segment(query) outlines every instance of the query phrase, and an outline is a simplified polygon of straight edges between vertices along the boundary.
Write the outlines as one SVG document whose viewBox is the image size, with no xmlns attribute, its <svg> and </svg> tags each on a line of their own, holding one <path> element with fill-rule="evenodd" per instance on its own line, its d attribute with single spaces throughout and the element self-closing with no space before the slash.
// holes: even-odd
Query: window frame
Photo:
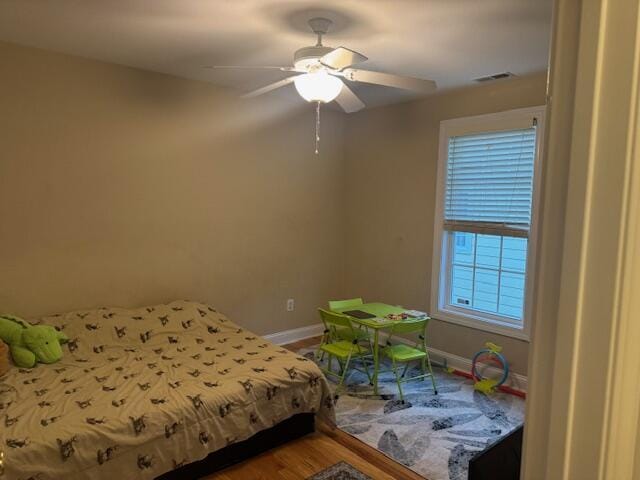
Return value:
<svg viewBox="0 0 640 480">
<path fill-rule="evenodd" d="M 539 216 L 541 160 L 546 106 L 537 106 L 481 115 L 440 121 L 438 164 L 437 168 L 436 205 L 434 220 L 434 234 L 431 287 L 431 316 L 436 319 L 484 331 L 529 341 L 533 321 L 531 317 Z M 453 136 L 530 127 L 533 117 L 537 119 L 536 132 L 536 150 L 534 160 L 531 225 L 529 232 L 527 246 L 527 265 L 525 277 L 525 293 L 522 326 L 521 328 L 499 316 L 488 313 L 448 305 L 447 295 L 450 291 L 450 282 L 443 281 L 447 271 L 452 250 L 447 244 L 449 235 L 445 235 L 444 222 L 444 214 L 449 138 Z"/>
</svg>

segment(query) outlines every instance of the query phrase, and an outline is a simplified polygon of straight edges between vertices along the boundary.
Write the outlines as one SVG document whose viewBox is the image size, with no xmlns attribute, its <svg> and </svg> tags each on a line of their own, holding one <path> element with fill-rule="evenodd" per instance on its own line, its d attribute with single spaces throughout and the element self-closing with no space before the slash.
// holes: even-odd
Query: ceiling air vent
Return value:
<svg viewBox="0 0 640 480">
<path fill-rule="evenodd" d="M 487 76 L 476 78 L 474 80 L 475 82 L 479 82 L 479 83 L 497 80 L 515 77 L 516 75 L 510 72 L 501 72 L 503 73 L 499 73 Z"/>
</svg>

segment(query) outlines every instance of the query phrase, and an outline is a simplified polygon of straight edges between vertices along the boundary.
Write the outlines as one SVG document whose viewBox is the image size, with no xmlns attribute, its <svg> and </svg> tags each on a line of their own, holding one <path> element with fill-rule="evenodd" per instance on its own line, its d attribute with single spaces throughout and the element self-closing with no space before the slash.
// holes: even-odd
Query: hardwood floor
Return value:
<svg viewBox="0 0 640 480">
<path fill-rule="evenodd" d="M 341 431 L 332 432 L 326 427 L 320 426 L 317 432 L 268 451 L 258 456 L 223 470 L 205 478 L 212 480 L 304 480 L 316 473 L 343 460 L 352 465 L 375 480 L 425 480 L 405 467 L 395 462 L 358 440 Z"/>
<path fill-rule="evenodd" d="M 318 423 L 316 432 L 278 447 L 207 477 L 206 480 L 303 480 L 316 473 L 341 461 L 349 463 L 375 480 L 424 480 L 422 477 L 400 464 L 392 460 L 368 445 L 340 430 Z M 289 344 L 285 347 L 294 351 L 317 344 L 320 338 L 316 337 Z"/>
<path fill-rule="evenodd" d="M 321 336 L 313 337 L 288 344 L 283 346 L 288 349 L 295 352 L 303 348 L 307 348 L 319 344 L 321 340 Z"/>
</svg>

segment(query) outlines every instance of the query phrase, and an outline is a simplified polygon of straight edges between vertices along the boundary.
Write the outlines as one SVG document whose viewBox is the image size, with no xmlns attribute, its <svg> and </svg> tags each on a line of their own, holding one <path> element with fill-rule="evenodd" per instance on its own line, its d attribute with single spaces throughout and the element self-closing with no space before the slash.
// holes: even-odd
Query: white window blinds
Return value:
<svg viewBox="0 0 640 480">
<path fill-rule="evenodd" d="M 444 229 L 449 230 L 527 237 L 531 222 L 532 198 L 535 152 L 536 146 L 536 127 L 522 129 L 490 132 L 476 134 L 449 137 L 444 218 Z"/>
</svg>

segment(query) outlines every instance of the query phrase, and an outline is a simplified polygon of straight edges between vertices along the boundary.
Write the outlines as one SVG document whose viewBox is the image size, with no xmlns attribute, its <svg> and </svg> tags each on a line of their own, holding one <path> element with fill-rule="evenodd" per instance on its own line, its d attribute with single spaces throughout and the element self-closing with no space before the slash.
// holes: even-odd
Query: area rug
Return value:
<svg viewBox="0 0 640 480">
<path fill-rule="evenodd" d="M 488 396 L 474 390 L 472 381 L 446 372 L 433 366 L 439 395 L 434 394 L 430 380 L 409 382 L 402 385 L 406 403 L 400 402 L 394 377 L 391 372 L 381 373 L 379 380 L 379 395 L 374 396 L 366 376 L 358 371 L 351 372 L 348 377 L 348 387 L 340 396 L 336 404 L 337 421 L 339 428 L 373 447 L 429 480 L 467 480 L 469 460 L 477 453 L 483 450 L 522 424 L 524 417 L 524 402 L 521 398 L 499 392 Z M 313 360 L 315 349 L 306 348 L 299 353 Z M 408 376 L 419 373 L 409 371 Z"/>
<path fill-rule="evenodd" d="M 368 476 L 361 472 L 351 465 L 343 461 L 342 461 L 308 478 L 307 480 L 374 480 Z"/>
</svg>

